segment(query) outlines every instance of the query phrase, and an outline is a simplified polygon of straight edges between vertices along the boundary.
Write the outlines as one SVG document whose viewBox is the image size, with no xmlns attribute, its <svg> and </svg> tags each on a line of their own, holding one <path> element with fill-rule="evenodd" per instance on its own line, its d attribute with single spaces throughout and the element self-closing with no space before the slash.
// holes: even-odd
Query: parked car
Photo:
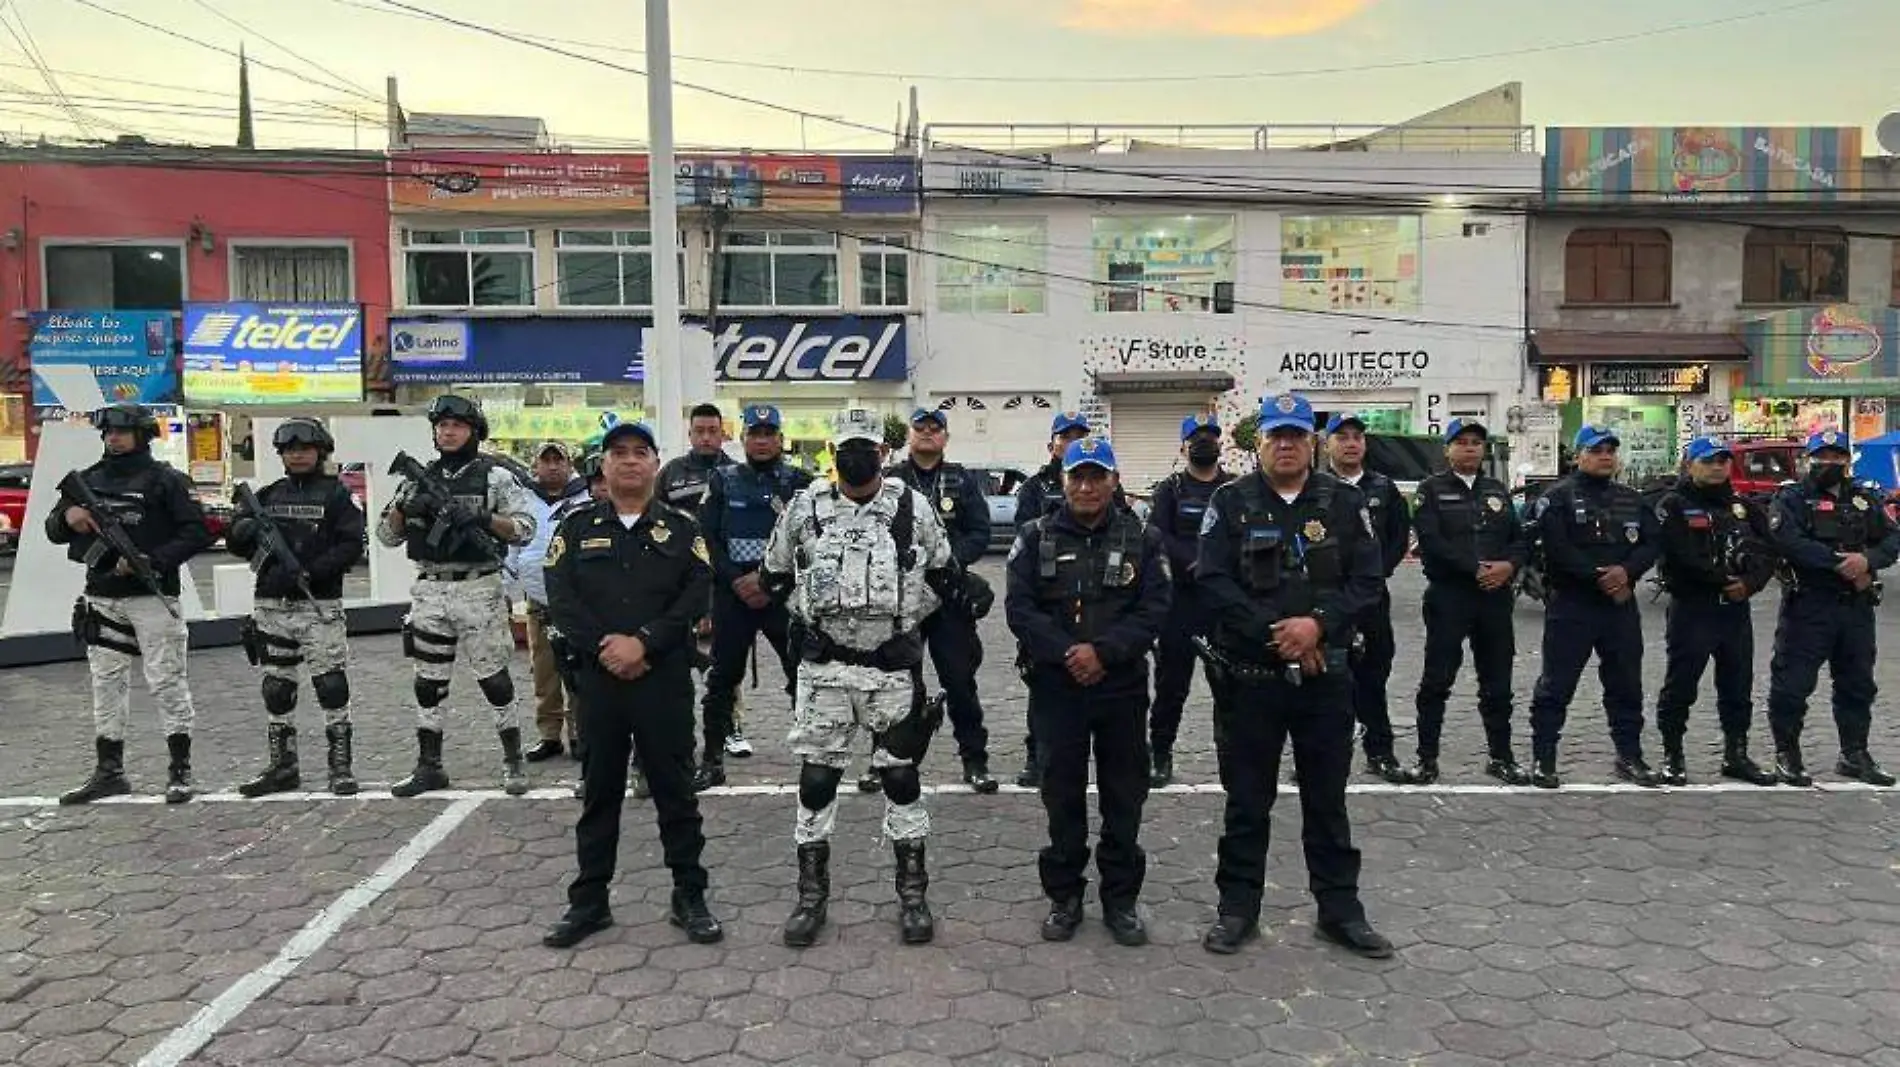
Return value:
<svg viewBox="0 0 1900 1067">
<path fill-rule="evenodd" d="M 0 465 L 0 556 L 16 553 L 24 523 L 30 484 L 31 466 L 27 464 Z"/>
<path fill-rule="evenodd" d="M 984 488 L 991 526 L 991 551 L 1007 551 L 1015 539 L 1016 494 L 1032 473 L 1017 467 L 992 467 L 988 468 L 971 468 L 969 472 Z"/>
<path fill-rule="evenodd" d="M 198 487 L 195 493 L 205 517 L 205 524 L 211 534 L 213 546 L 222 543 L 234 513 L 234 508 L 230 500 L 219 494 L 215 488 Z"/>
</svg>

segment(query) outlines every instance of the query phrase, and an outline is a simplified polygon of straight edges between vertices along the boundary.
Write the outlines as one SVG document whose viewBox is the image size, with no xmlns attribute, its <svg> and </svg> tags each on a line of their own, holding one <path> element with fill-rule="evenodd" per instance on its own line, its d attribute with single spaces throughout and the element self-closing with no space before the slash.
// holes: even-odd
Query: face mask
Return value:
<svg viewBox="0 0 1900 1067">
<path fill-rule="evenodd" d="M 879 460 L 876 451 L 865 449 L 842 450 L 836 455 L 835 466 L 838 477 L 844 484 L 855 488 L 866 486 L 876 479 L 879 473 Z"/>
<path fill-rule="evenodd" d="M 1816 464 L 1812 471 L 1816 484 L 1823 489 L 1831 489 L 1840 486 L 1845 480 L 1846 469 L 1844 465 L 1838 464 Z"/>
<path fill-rule="evenodd" d="M 1219 461 L 1221 454 L 1221 448 L 1218 441 L 1198 440 L 1190 443 L 1187 455 L 1191 465 L 1203 468 L 1213 466 Z"/>
</svg>

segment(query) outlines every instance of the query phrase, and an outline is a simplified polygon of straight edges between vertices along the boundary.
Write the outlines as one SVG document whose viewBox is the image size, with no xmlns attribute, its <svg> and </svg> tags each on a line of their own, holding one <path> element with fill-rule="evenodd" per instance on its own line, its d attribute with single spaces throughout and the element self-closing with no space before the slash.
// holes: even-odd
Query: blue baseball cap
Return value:
<svg viewBox="0 0 1900 1067">
<path fill-rule="evenodd" d="M 1488 440 L 1489 432 L 1487 427 L 1479 420 L 1475 418 L 1454 418 L 1447 426 L 1444 433 L 1444 443 L 1449 444 L 1462 434 L 1469 432 L 1476 432 L 1481 439 Z"/>
<path fill-rule="evenodd" d="M 1847 434 L 1837 430 L 1825 430 L 1809 436 L 1805 445 L 1804 454 L 1811 456 L 1825 449 L 1835 449 L 1851 452 L 1851 443 Z"/>
<path fill-rule="evenodd" d="M 606 452 L 617 438 L 627 436 L 636 436 L 642 439 L 657 453 L 659 449 L 654 431 L 645 423 L 634 421 L 619 421 L 606 430 L 602 438 L 600 448 L 602 453 Z"/>
<path fill-rule="evenodd" d="M 1262 398 L 1259 416 L 1259 432 L 1265 434 L 1284 428 L 1294 428 L 1310 434 L 1314 428 L 1314 412 L 1309 400 L 1296 393 L 1285 393 L 1277 396 L 1269 395 Z"/>
<path fill-rule="evenodd" d="M 1732 457 L 1732 450 L 1727 442 L 1712 436 L 1700 436 L 1693 439 L 1685 446 L 1684 457 L 1691 462 L 1708 460 L 1716 456 Z"/>
<path fill-rule="evenodd" d="M 744 428 L 748 430 L 759 427 L 768 427 L 776 430 L 782 428 L 783 422 L 780 412 L 774 405 L 750 405 L 745 408 L 743 415 Z"/>
<path fill-rule="evenodd" d="M 1220 435 L 1222 431 L 1217 417 L 1207 413 L 1199 413 L 1185 417 L 1181 423 L 1180 432 L 1181 440 L 1185 442 L 1195 434 L 1205 430 L 1211 430 L 1216 436 Z"/>
<path fill-rule="evenodd" d="M 1579 429 L 1574 440 L 1574 448 L 1579 451 L 1585 451 L 1606 443 L 1620 446 L 1620 438 L 1612 428 L 1600 425 L 1586 424 Z"/>
<path fill-rule="evenodd" d="M 1074 430 L 1089 432 L 1091 428 L 1087 418 L 1078 411 L 1065 411 L 1055 416 L 1052 422 L 1051 431 L 1051 437 L 1057 437 Z"/>
<path fill-rule="evenodd" d="M 1367 423 L 1357 412 L 1337 412 L 1330 417 L 1325 426 L 1325 433 L 1329 435 L 1336 433 L 1347 424 L 1356 425 L 1362 433 L 1368 429 Z"/>
<path fill-rule="evenodd" d="M 947 413 L 940 409 L 917 408 L 910 417 L 910 424 L 915 426 L 925 421 L 935 421 L 944 429 L 948 430 L 948 418 Z"/>
<path fill-rule="evenodd" d="M 1070 443 L 1064 451 L 1062 469 L 1066 473 L 1087 465 L 1096 465 L 1112 473 L 1118 470 L 1116 457 L 1109 441 L 1104 438 L 1088 437 Z"/>
</svg>

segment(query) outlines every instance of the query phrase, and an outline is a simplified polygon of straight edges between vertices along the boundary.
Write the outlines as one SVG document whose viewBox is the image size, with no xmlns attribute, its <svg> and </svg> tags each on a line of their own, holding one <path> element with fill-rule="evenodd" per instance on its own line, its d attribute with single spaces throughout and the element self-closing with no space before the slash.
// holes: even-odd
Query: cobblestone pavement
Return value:
<svg viewBox="0 0 1900 1067">
<path fill-rule="evenodd" d="M 631 805 L 614 902 L 620 925 L 568 953 L 539 946 L 572 871 L 571 763 L 534 768 L 542 789 L 524 800 L 493 795 L 496 750 L 472 683 L 458 678 L 449 761 L 458 785 L 480 792 L 404 802 L 377 796 L 154 804 L 164 758 L 148 696 L 136 693 L 129 769 L 145 796 L 73 811 L 36 800 L 74 784 L 90 757 L 82 667 L 72 663 L 0 673 L 0 1064 L 222 1065 L 919 1064 L 1657 1064 L 1900 1064 L 1900 793 L 1841 786 L 1826 775 L 1819 790 L 1716 788 L 1640 793 L 1612 788 L 1594 678 L 1580 692 L 1565 760 L 1576 787 L 1557 794 L 1485 789 L 1471 680 L 1454 694 L 1444 788 L 1406 793 L 1364 784 L 1351 799 L 1372 919 L 1401 946 L 1395 961 L 1358 961 L 1314 941 L 1297 846 L 1297 805 L 1279 812 L 1263 939 L 1236 958 L 1208 956 L 1197 940 L 1213 909 L 1212 858 L 1220 821 L 1203 695 L 1196 693 L 1180 749 L 1183 785 L 1151 799 L 1144 831 L 1150 874 L 1143 900 L 1155 943 L 1122 950 L 1093 919 L 1069 945 L 1043 944 L 1033 856 L 1043 825 L 1036 799 L 1014 791 L 978 798 L 948 784 L 931 800 L 938 829 L 929 847 L 940 936 L 927 948 L 896 945 L 891 853 L 877 838 L 877 801 L 848 795 L 838 833 L 832 927 L 803 953 L 776 942 L 793 890 L 784 699 L 769 676 L 748 697 L 756 758 L 730 763 L 735 788 L 705 797 L 714 909 L 728 925 L 722 946 L 689 946 L 663 919 L 668 889 L 648 806 Z M 194 655 L 203 783 L 224 790 L 253 770 L 263 747 L 255 680 L 235 649 Z M 389 637 L 356 643 L 360 763 L 369 783 L 399 778 L 411 762 L 408 672 Z M 1000 620 L 989 621 L 985 681 L 997 770 L 1015 769 L 1023 712 Z M 1520 609 L 1519 695 L 1534 682 L 1540 614 Z M 1401 651 L 1393 706 L 1404 735 L 1420 652 Z M 1710 694 L 1695 717 L 1698 780 L 1713 780 Z M 1408 569 L 1398 583 L 1402 635 L 1416 614 L 1418 577 Z M 1824 695 L 1809 743 L 1812 763 L 1832 755 Z M 927 780 L 955 781 L 948 738 L 933 751 Z M 1773 598 L 1756 613 L 1764 679 Z M 1875 750 L 1900 762 L 1891 721 L 1881 720 Z M 1660 643 L 1661 607 L 1645 607 L 1647 632 Z M 1883 645 L 1893 642 L 1891 606 L 1882 610 Z M 1661 657 L 1645 664 L 1652 700 Z"/>
</svg>

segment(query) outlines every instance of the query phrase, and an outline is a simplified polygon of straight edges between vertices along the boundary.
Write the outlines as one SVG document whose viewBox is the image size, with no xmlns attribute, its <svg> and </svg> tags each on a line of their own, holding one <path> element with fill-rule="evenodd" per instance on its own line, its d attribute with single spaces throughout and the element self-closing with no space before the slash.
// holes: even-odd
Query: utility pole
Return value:
<svg viewBox="0 0 1900 1067">
<path fill-rule="evenodd" d="M 647 105 L 649 126 L 649 202 L 653 252 L 653 324 L 644 353 L 643 405 L 664 457 L 682 455 L 685 445 L 683 419 L 682 332 L 678 247 L 678 212 L 673 122 L 669 0 L 646 0 Z"/>
</svg>

